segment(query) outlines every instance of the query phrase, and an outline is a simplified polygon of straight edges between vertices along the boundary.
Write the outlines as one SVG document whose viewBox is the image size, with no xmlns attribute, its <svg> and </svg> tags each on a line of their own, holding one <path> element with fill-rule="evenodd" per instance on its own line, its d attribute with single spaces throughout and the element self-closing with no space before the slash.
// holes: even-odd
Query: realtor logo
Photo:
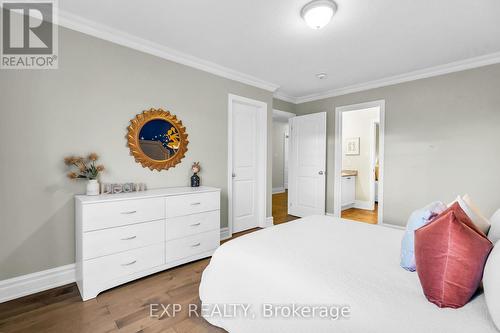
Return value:
<svg viewBox="0 0 500 333">
<path fill-rule="evenodd" d="M 57 21 L 56 4 L 55 0 L 40 0 L 22 1 L 10 0 L 12 1 L 1 1 L 2 10 L 1 57 L 0 67 L 3 69 L 56 69 L 58 66 L 58 59 L 57 52 L 58 48 Z"/>
</svg>

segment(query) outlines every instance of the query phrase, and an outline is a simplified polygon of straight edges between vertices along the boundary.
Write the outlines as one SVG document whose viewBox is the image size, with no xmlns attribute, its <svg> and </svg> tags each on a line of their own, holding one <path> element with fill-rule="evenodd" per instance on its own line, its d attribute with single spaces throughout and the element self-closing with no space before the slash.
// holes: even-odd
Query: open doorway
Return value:
<svg viewBox="0 0 500 333">
<path fill-rule="evenodd" d="M 289 120 L 297 115 L 289 112 L 273 110 L 272 127 L 273 157 L 272 180 L 273 187 L 272 206 L 273 224 L 280 224 L 294 219 L 296 218 L 288 214 L 288 168 L 289 146 L 290 131 Z"/>
<path fill-rule="evenodd" d="M 378 224 L 382 222 L 383 188 L 383 138 L 384 101 L 372 102 L 336 108 L 336 131 L 335 174 L 335 215 L 346 219 L 373 224 Z"/>
</svg>

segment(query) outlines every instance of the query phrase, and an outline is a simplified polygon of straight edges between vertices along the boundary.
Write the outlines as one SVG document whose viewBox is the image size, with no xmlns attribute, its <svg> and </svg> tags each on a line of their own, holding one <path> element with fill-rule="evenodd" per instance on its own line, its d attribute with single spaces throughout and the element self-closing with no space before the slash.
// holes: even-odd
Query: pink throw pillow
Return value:
<svg viewBox="0 0 500 333">
<path fill-rule="evenodd" d="M 458 204 L 454 204 L 438 216 L 429 224 L 420 228 L 415 231 L 415 255 L 417 271 L 424 293 L 428 300 L 440 307 L 459 308 L 466 304 L 475 293 L 481 281 L 486 260 L 493 246 L 482 231 L 478 229 Z"/>
</svg>

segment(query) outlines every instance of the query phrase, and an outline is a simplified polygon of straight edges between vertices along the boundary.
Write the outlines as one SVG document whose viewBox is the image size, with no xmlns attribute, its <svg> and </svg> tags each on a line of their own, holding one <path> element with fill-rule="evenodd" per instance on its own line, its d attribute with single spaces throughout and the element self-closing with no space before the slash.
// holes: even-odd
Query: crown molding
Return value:
<svg viewBox="0 0 500 333">
<path fill-rule="evenodd" d="M 297 102 L 297 97 L 291 96 L 279 91 L 276 91 L 273 96 L 274 98 L 291 103 L 295 104 L 299 104 Z"/>
<path fill-rule="evenodd" d="M 500 63 L 500 52 L 485 55 L 471 58 L 398 75 L 344 87 L 313 94 L 296 97 L 281 92 L 278 85 L 231 69 L 178 51 L 107 26 L 81 17 L 58 8 L 59 20 L 58 25 L 124 46 L 168 60 L 207 72 L 222 77 L 273 92 L 275 98 L 295 104 L 299 104 L 329 98 L 368 90 L 437 76 L 485 66 Z"/>
<path fill-rule="evenodd" d="M 458 61 L 421 70 L 414 71 L 407 73 L 368 82 L 331 90 L 321 93 L 312 94 L 304 96 L 293 98 L 295 104 L 299 104 L 319 100 L 368 90 L 388 86 L 442 75 L 466 70 L 485 66 L 500 63 L 500 52 L 490 54 Z"/>
<path fill-rule="evenodd" d="M 89 35 L 149 54 L 174 62 L 194 68 L 225 78 L 272 92 L 276 91 L 279 87 L 279 85 L 265 81 L 247 74 L 216 64 L 161 45 L 157 43 L 141 38 L 96 22 L 86 19 L 63 10 L 59 9 L 59 19 L 58 25 Z"/>
</svg>

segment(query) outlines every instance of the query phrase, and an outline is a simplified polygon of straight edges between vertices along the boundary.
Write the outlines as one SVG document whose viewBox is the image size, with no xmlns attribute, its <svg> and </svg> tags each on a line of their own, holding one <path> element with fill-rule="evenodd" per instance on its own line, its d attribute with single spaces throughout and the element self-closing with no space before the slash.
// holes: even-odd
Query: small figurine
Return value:
<svg viewBox="0 0 500 333">
<path fill-rule="evenodd" d="M 193 172 L 193 174 L 191 178 L 191 187 L 199 187 L 200 185 L 200 178 L 198 175 L 201 169 L 200 164 L 199 162 L 194 162 L 191 168 Z"/>
</svg>

